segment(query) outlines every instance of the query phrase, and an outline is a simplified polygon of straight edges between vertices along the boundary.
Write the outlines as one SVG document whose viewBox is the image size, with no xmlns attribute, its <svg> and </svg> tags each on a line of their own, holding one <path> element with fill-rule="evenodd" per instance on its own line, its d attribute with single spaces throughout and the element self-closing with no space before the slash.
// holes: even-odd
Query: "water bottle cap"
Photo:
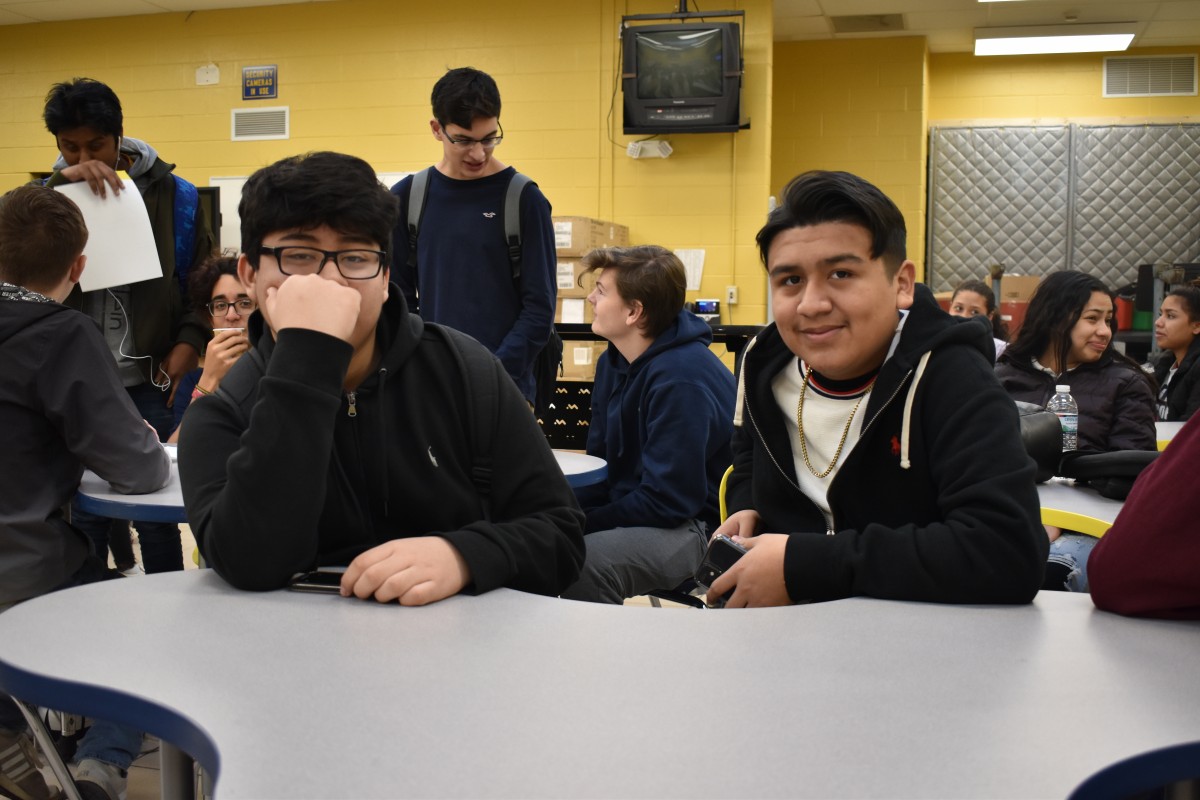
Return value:
<svg viewBox="0 0 1200 800">
<path fill-rule="evenodd" d="M 1070 385 L 1056 385 L 1056 393 L 1070 393 Z"/>
</svg>

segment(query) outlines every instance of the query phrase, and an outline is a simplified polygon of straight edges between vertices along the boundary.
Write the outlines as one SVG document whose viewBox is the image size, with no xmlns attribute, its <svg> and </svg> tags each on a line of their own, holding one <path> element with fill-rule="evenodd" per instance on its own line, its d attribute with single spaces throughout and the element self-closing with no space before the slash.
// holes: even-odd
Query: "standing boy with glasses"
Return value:
<svg viewBox="0 0 1200 800">
<path fill-rule="evenodd" d="M 906 258 L 906 227 L 899 209 L 878 188 L 844 172 L 808 172 L 792 180 L 756 238 L 771 286 L 774 321 L 743 351 L 734 420 L 733 467 L 727 486 L 728 521 L 717 531 L 744 543 L 749 552 L 710 586 L 709 603 L 727 595 L 729 607 L 775 605 L 864 595 L 882 598 L 961 603 L 1027 603 L 1040 589 L 1048 543 L 1041 525 L 1033 464 L 1020 441 L 1017 411 L 993 374 L 990 324 L 957 320 L 939 310 L 927 286 L 915 283 L 915 264 Z"/>
<path fill-rule="evenodd" d="M 328 565 L 349 565 L 341 583 L 342 594 L 419 606 L 464 591 L 480 593 L 502 586 L 555 596 L 576 578 L 583 556 L 583 516 L 545 438 L 500 364 L 469 338 L 411 315 L 389 284 L 389 245 L 397 204 L 367 163 L 352 156 L 326 152 L 288 158 L 256 172 L 245 184 L 239 209 L 243 248 L 238 267 L 239 278 L 260 309 L 248 321 L 253 350 L 234 365 L 216 393 L 194 400 L 180 439 L 179 471 L 189 518 L 205 561 L 235 587 L 254 590 L 282 588 L 294 574 Z M 489 466 L 490 482 L 481 482 L 479 468 Z"/>
<path fill-rule="evenodd" d="M 494 352 L 528 401 L 534 401 L 535 385 L 533 366 L 552 331 L 556 297 L 555 279 L 556 257 L 550 204 L 534 183 L 526 186 L 520 195 L 520 272 L 515 281 L 504 229 L 505 195 L 516 171 L 493 156 L 504 135 L 500 125 L 501 99 L 495 80 L 482 71 L 466 67 L 449 70 L 433 87 L 431 131 L 442 147 L 442 158 L 430 169 L 414 255 L 406 222 L 413 191 L 413 175 L 400 180 L 391 190 L 400 200 L 399 224 L 394 232 L 395 278 L 411 311 L 431 321 L 468 333 Z"/>
</svg>

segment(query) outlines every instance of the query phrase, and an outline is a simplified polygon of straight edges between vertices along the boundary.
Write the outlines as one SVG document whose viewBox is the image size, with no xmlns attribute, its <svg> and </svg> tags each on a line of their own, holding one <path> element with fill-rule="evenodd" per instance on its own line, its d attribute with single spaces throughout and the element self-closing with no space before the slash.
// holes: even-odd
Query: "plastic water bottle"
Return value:
<svg viewBox="0 0 1200 800">
<path fill-rule="evenodd" d="M 1070 385 L 1056 385 L 1056 393 L 1046 406 L 1047 410 L 1053 412 L 1058 416 L 1062 431 L 1062 452 L 1077 451 L 1079 414 L 1077 403 L 1070 393 Z"/>
</svg>

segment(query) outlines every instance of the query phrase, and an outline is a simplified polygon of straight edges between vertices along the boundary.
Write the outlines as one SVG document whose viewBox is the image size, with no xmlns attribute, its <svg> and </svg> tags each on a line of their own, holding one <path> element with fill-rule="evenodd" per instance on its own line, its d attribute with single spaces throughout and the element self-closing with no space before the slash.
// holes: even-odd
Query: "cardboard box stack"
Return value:
<svg viewBox="0 0 1200 800">
<path fill-rule="evenodd" d="M 1007 325 L 1009 330 L 1009 340 L 1014 341 L 1024 319 L 1029 300 L 1042 277 L 1031 275 L 1012 275 L 1006 274 L 1001 279 L 1000 296 L 998 300 L 1001 317 Z"/>
<path fill-rule="evenodd" d="M 596 363 L 606 350 L 609 342 L 577 341 L 565 341 L 564 346 L 562 372 L 562 378 L 572 380 L 582 380 L 591 381 L 595 378 Z"/>
<path fill-rule="evenodd" d="M 581 264 L 581 257 L 595 248 L 613 246 L 623 246 L 629 243 L 628 227 L 611 222 L 576 216 L 555 216 L 553 222 L 558 263 L 556 280 L 558 295 L 555 321 L 563 323 L 590 323 L 594 317 L 592 309 L 586 298 L 594 286 L 594 275 L 584 275 Z"/>
</svg>

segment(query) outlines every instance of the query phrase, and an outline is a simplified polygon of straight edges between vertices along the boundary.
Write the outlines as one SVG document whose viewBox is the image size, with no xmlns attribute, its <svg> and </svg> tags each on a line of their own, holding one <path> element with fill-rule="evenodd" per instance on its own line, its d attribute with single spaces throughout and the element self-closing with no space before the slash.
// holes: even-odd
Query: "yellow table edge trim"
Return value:
<svg viewBox="0 0 1200 800">
<path fill-rule="evenodd" d="M 1111 523 L 1100 519 L 1077 513 L 1042 507 L 1041 512 L 1041 519 L 1043 524 L 1055 526 L 1064 529 L 1078 532 L 1099 538 L 1111 527 Z"/>
</svg>

